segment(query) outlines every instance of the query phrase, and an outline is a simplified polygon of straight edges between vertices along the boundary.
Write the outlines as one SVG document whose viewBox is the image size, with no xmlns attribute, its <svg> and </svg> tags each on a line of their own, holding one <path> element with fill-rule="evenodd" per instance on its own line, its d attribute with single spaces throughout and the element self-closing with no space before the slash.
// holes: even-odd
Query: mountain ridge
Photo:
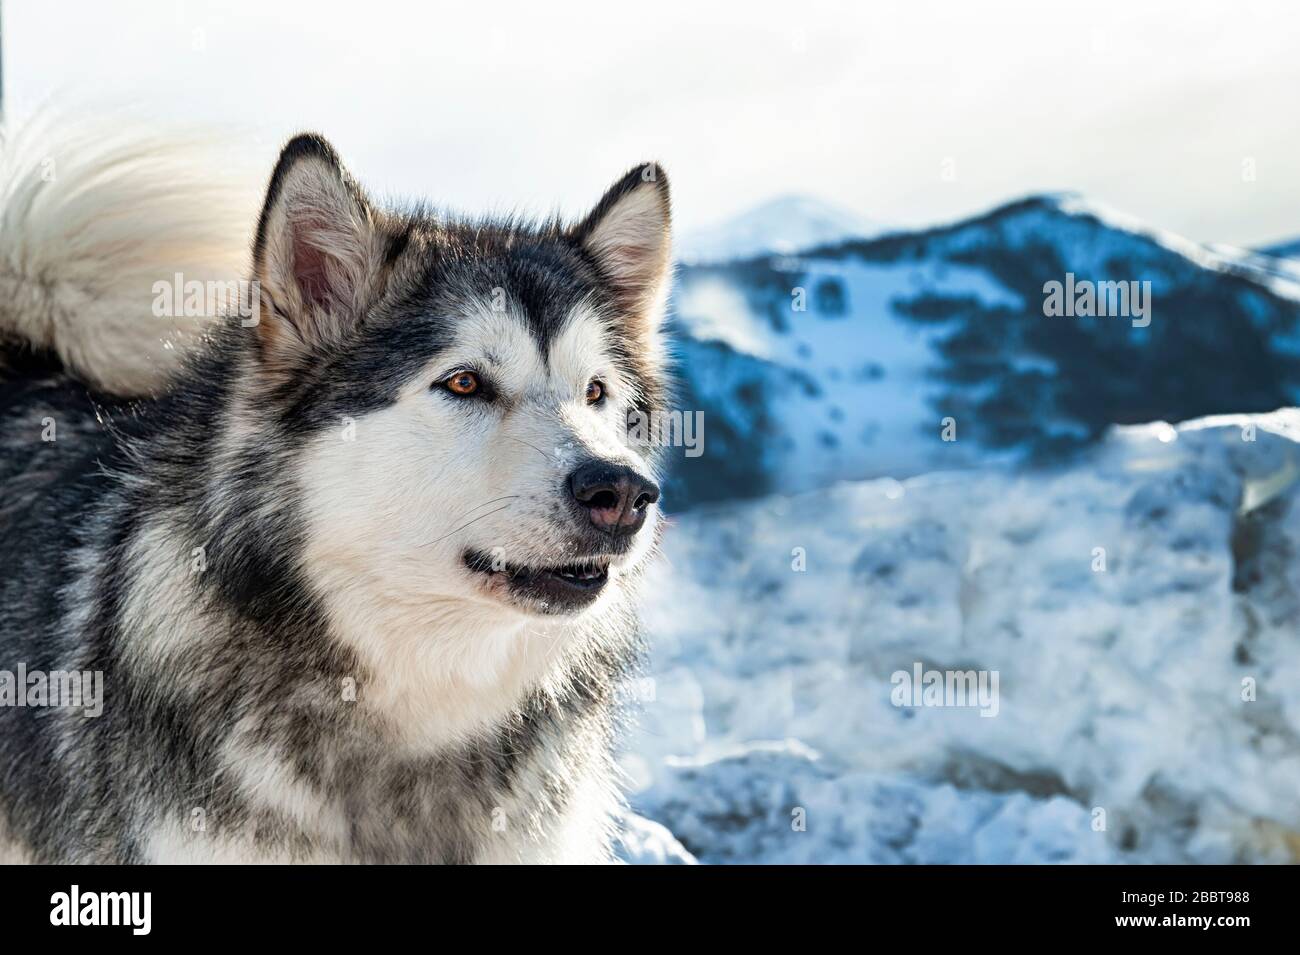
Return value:
<svg viewBox="0 0 1300 955">
<path fill-rule="evenodd" d="M 705 264 L 773 254 L 794 254 L 804 248 L 853 237 L 866 237 L 880 233 L 886 226 L 871 221 L 848 209 L 809 195 L 789 194 L 774 197 L 717 223 L 689 231 L 678 240 L 675 252 L 677 259 L 688 264 Z"/>
<path fill-rule="evenodd" d="M 1094 444 L 1110 425 L 1184 419 L 1219 413 L 1265 411 L 1300 400 L 1300 272 L 1256 252 L 1189 241 L 1067 192 L 1026 196 L 957 222 L 817 245 L 795 255 L 773 254 L 678 267 L 671 324 L 679 356 L 683 400 L 705 413 L 707 451 L 701 459 L 679 461 L 672 478 L 681 504 L 818 487 L 841 480 L 908 475 L 998 462 L 1048 464 Z M 1043 306 L 1045 285 L 1068 275 L 1087 281 L 1150 282 L 1153 323 L 1142 329 L 1121 318 L 1047 318 Z"/>
</svg>

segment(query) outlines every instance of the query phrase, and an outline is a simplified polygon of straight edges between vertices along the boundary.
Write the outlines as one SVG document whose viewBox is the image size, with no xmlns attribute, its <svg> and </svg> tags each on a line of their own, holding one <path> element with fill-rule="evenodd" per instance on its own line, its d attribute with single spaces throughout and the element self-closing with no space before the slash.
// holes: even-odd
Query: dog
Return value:
<svg viewBox="0 0 1300 955">
<path fill-rule="evenodd" d="M 172 145 L 85 140 L 65 151 L 14 133 L 0 148 L 0 556 L 0 859 L 44 863 L 249 862 L 446 863 L 610 862 L 622 800 L 614 755 L 625 683 L 640 654 L 635 595 L 661 528 L 658 452 L 626 439 L 628 415 L 656 415 L 669 399 L 662 323 L 671 274 L 669 180 L 655 162 L 632 168 L 579 221 L 459 218 L 421 205 L 383 206 L 367 195 L 322 136 L 301 134 L 283 146 L 255 220 L 234 222 L 233 208 Z M 228 274 L 250 260 L 240 300 L 218 317 L 176 314 L 168 284 Z M 102 679 L 102 701 L 66 699 L 91 674 Z"/>
</svg>

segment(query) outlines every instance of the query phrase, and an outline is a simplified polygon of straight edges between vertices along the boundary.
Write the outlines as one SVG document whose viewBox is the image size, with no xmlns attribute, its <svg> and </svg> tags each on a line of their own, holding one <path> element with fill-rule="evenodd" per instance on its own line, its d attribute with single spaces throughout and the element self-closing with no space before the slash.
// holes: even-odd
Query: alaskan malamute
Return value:
<svg viewBox="0 0 1300 955">
<path fill-rule="evenodd" d="M 634 168 L 579 222 L 467 221 L 417 208 L 380 208 L 353 180 L 322 137 L 302 134 L 285 145 L 267 188 L 237 306 L 206 325 L 185 307 L 191 292 L 248 254 L 247 234 L 195 170 L 181 174 L 162 148 L 88 141 L 68 150 L 19 133 L 0 148 L 0 720 L 0 859 L 48 862 L 281 861 L 406 862 L 606 861 L 621 800 L 611 753 L 618 686 L 637 650 L 632 590 L 655 545 L 659 493 L 653 450 L 627 440 L 629 413 L 655 415 L 666 398 L 660 327 L 670 270 L 668 181 L 655 163 Z"/>
</svg>

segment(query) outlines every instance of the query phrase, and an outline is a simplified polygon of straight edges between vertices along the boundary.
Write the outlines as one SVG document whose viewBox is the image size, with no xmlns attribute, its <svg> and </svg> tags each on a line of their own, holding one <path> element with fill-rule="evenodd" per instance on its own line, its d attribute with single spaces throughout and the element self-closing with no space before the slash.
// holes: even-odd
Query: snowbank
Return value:
<svg viewBox="0 0 1300 955">
<path fill-rule="evenodd" d="M 1187 862 L 1294 861 L 1300 857 L 1300 604 L 1299 411 L 1114 429 L 1100 446 L 1065 471 L 925 475 L 905 482 L 873 481 L 689 514 L 671 529 L 645 604 L 653 655 L 647 679 L 637 686 L 642 721 L 625 758 L 636 810 L 668 827 L 701 862 Z M 896 675 L 919 667 L 924 671 L 996 674 L 997 705 L 895 706 Z"/>
</svg>

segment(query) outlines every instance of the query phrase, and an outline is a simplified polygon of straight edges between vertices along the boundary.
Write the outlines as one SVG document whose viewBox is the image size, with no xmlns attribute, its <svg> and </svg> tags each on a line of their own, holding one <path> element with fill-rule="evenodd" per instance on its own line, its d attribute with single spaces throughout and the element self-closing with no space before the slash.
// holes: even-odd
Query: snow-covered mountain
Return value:
<svg viewBox="0 0 1300 955">
<path fill-rule="evenodd" d="M 1266 247 L 1261 250 L 1265 254 L 1281 258 L 1300 258 L 1300 239 L 1294 239 Z"/>
<path fill-rule="evenodd" d="M 1206 246 L 1151 229 L 1073 196 L 1051 195 L 1026 198 L 972 219 L 923 231 L 830 242 L 793 256 L 776 254 L 680 267 L 673 308 L 684 408 L 704 411 L 705 452 L 697 457 L 677 456 L 668 502 L 679 510 L 701 502 L 817 488 L 837 481 L 993 464 L 1059 461 L 1095 443 L 1111 424 L 1184 419 L 1216 413 L 1267 411 L 1300 399 L 1300 271 L 1284 260 L 1232 248 Z M 1049 317 L 1044 314 L 1045 282 L 1150 282 L 1150 324 L 1135 317 Z"/>
<path fill-rule="evenodd" d="M 1071 196 L 1037 196 L 937 229 L 823 243 L 803 251 L 684 266 L 673 296 L 681 407 L 705 412 L 702 455 L 677 454 L 667 501 L 676 512 L 646 590 L 649 670 L 632 688 L 642 719 L 622 761 L 634 791 L 623 855 L 631 861 L 933 863 L 1300 862 L 1300 709 L 1292 689 L 1300 679 L 1300 411 L 1258 414 L 1300 401 L 1300 261 L 1185 241 Z M 1150 282 L 1149 316 L 1049 317 L 1044 310 L 1046 282 Z M 899 705 L 899 673 L 995 679 L 989 705 Z"/>
<path fill-rule="evenodd" d="M 696 510 L 676 519 L 645 593 L 652 662 L 634 689 L 642 723 L 624 758 L 635 810 L 668 828 L 700 862 L 1012 863 L 1031 862 L 1297 862 L 1300 853 L 1300 582 L 1300 411 L 1115 429 L 1065 468 L 879 480 Z M 898 705 L 896 676 L 919 666 L 929 671 L 998 674 L 991 706 Z M 636 819 L 626 855 L 640 861 L 689 861 L 664 830 Z"/>
<path fill-rule="evenodd" d="M 675 241 L 675 254 L 679 261 L 688 264 L 717 263 L 769 254 L 791 254 L 819 245 L 874 236 L 884 231 L 884 226 L 866 220 L 850 211 L 809 196 L 786 196 L 773 199 L 719 224 L 688 232 Z"/>
</svg>

